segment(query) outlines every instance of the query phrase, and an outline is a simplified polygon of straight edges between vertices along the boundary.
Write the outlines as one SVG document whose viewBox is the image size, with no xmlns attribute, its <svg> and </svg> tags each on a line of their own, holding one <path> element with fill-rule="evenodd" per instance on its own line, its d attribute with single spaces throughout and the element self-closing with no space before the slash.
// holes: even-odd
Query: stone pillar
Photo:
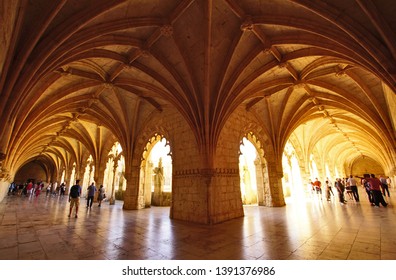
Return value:
<svg viewBox="0 0 396 280">
<path fill-rule="evenodd" d="M 268 166 L 269 181 L 270 189 L 270 198 L 267 205 L 265 206 L 284 206 L 285 204 L 282 185 L 282 175 L 283 177 L 282 167 L 277 164 L 273 163 L 269 163 Z"/>
<path fill-rule="evenodd" d="M 139 188 L 139 184 L 140 166 L 133 166 L 129 169 L 127 165 L 126 167 L 125 177 L 127 181 L 127 185 L 126 190 L 124 194 L 124 200 L 123 209 L 128 210 L 134 210 L 141 209 L 145 208 L 144 192 L 142 188 Z"/>
<path fill-rule="evenodd" d="M 115 189 L 115 185 L 117 181 L 116 175 L 118 166 L 118 161 L 114 161 L 113 174 L 113 180 L 112 185 L 111 194 L 109 202 L 110 205 L 114 205 L 115 203 L 115 199 L 114 195 Z"/>
<path fill-rule="evenodd" d="M 143 180 L 143 182 L 140 182 L 140 188 L 144 188 L 144 195 L 145 207 L 149 207 L 151 206 L 152 196 L 151 185 L 152 187 L 152 179 L 153 163 L 150 161 L 146 162 L 147 166 L 144 171 L 142 167 L 140 179 L 141 177 Z"/>
<path fill-rule="evenodd" d="M 208 210 L 208 195 L 207 197 L 208 189 L 207 182 L 199 169 L 178 169 L 174 167 L 173 175 L 172 194 L 172 199 L 170 217 L 174 219 L 206 224 L 209 223 Z"/>
<path fill-rule="evenodd" d="M 68 167 L 67 169 L 66 167 L 65 178 L 66 186 L 65 195 L 68 195 L 69 194 L 69 190 L 70 188 L 73 184 L 74 183 L 70 181 L 71 179 L 71 175 L 73 167 Z"/>
<path fill-rule="evenodd" d="M 258 201 L 258 205 L 264 205 L 264 195 L 265 189 L 264 191 L 265 182 L 264 173 L 266 169 L 266 165 L 264 164 L 260 164 L 260 160 L 255 160 L 256 174 L 257 194 Z"/>
<path fill-rule="evenodd" d="M 218 168 L 187 169 L 181 170 L 174 170 L 172 193 L 171 218 L 205 224 L 215 224 L 235 218 L 244 216 L 240 188 L 240 179 L 238 166 L 234 169 Z"/>
<path fill-rule="evenodd" d="M 100 190 L 99 189 L 100 185 L 104 184 L 103 183 L 104 177 L 104 168 L 106 164 L 105 163 L 103 164 L 99 163 L 98 165 L 99 165 L 97 169 L 95 167 L 95 170 L 94 179 L 97 190 Z M 97 201 L 97 197 L 99 192 L 98 191 L 95 193 L 94 200 L 95 201 Z"/>
<path fill-rule="evenodd" d="M 1 170 L 1 163 L 2 159 L 0 158 L 0 202 L 2 201 L 7 194 L 8 193 L 8 189 L 11 183 L 11 179 L 12 179 L 10 175 L 7 171 L 7 170 L 3 168 Z M 0 156 L 1 157 L 1 154 Z"/>
<path fill-rule="evenodd" d="M 239 168 L 238 165 L 234 168 L 215 168 L 208 186 L 209 196 L 209 222 L 211 225 L 244 216 L 241 193 Z"/>
</svg>

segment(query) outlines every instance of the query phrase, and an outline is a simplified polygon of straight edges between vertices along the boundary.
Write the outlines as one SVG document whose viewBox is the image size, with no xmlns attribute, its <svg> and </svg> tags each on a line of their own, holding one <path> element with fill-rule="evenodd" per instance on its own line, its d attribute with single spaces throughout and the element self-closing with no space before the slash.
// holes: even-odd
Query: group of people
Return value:
<svg viewBox="0 0 396 280">
<path fill-rule="evenodd" d="M 51 183 L 51 182 L 47 185 L 46 192 L 46 196 L 51 196 L 49 195 L 55 196 L 59 195 L 60 196 L 64 196 L 66 192 L 66 182 L 61 183 L 58 187 L 58 182 Z"/>
<path fill-rule="evenodd" d="M 37 197 L 40 195 L 41 191 L 45 189 L 47 197 L 51 196 L 55 196 L 59 195 L 61 197 L 66 194 L 66 182 L 64 182 L 58 186 L 57 182 L 52 183 L 50 182 L 45 188 L 45 184 L 41 181 L 36 183 L 32 180 L 29 179 L 25 184 L 18 185 L 14 182 L 11 183 L 8 190 L 8 195 L 23 195 L 27 197 Z M 75 208 L 75 218 L 79 217 L 78 216 L 78 211 L 80 203 L 80 199 L 82 192 L 82 188 L 80 185 L 80 180 L 76 180 L 76 183 L 70 188 L 68 196 L 69 196 L 70 207 L 68 216 L 70 217 L 72 212 L 73 208 Z M 97 194 L 98 207 L 101 207 L 102 202 L 106 197 L 105 189 L 102 184 L 98 189 L 93 182 L 92 182 L 87 189 L 87 208 L 91 209 L 94 201 L 95 196 L 96 192 Z"/>
<path fill-rule="evenodd" d="M 11 183 L 8 190 L 8 195 L 17 195 L 21 196 L 34 197 L 32 196 L 38 197 L 43 189 L 44 189 L 44 184 L 42 181 L 34 182 L 33 180 L 29 180 L 24 184 L 19 184 L 19 185 L 14 182 Z"/>
<path fill-rule="evenodd" d="M 9 185 L 8 195 L 17 195 L 22 196 L 20 195 L 31 197 L 33 196 L 38 197 L 42 191 L 46 190 L 46 196 L 58 196 L 56 195 L 64 196 L 66 191 L 66 182 L 64 182 L 58 186 L 57 182 L 52 183 L 50 182 L 46 187 L 44 182 L 40 181 L 36 182 L 30 178 L 25 184 L 17 184 L 13 182 Z"/>
<path fill-rule="evenodd" d="M 390 198 L 389 186 L 390 188 L 390 181 L 389 177 L 385 178 L 384 175 L 377 179 L 374 174 L 365 174 L 364 177 L 354 176 L 361 179 L 361 184 L 364 188 L 367 194 L 370 204 L 377 207 L 381 205 L 385 207 L 388 205 L 384 198 L 387 194 Z M 337 178 L 334 183 L 334 188 L 337 190 L 339 202 L 343 204 L 347 202 L 345 195 L 346 194 L 352 199 L 359 203 L 360 200 L 357 180 L 351 174 L 349 178 Z M 312 188 L 312 191 L 319 195 L 320 199 L 322 199 L 322 183 L 316 177 L 314 182 L 311 181 L 310 184 Z M 334 196 L 334 193 L 332 189 L 333 185 L 330 180 L 326 177 L 325 186 L 325 193 L 327 201 L 331 201 L 331 196 Z"/>
<path fill-rule="evenodd" d="M 388 197 L 390 197 L 389 188 L 389 181 L 385 179 L 387 178 L 381 177 L 380 179 L 376 178 L 374 174 L 369 175 L 367 174 L 362 178 L 362 183 L 366 191 L 368 198 L 369 202 L 374 206 L 379 207 L 379 203 L 380 204 L 385 207 L 388 205 L 384 198 L 388 193 Z"/>
<path fill-rule="evenodd" d="M 78 212 L 80 203 L 80 198 L 82 191 L 82 189 L 80 185 L 80 180 L 76 180 L 76 184 L 71 187 L 69 193 L 69 199 L 70 205 L 68 217 L 71 217 L 72 212 L 74 207 L 75 207 L 75 218 L 79 217 L 78 216 Z M 98 207 L 102 207 L 101 206 L 102 201 L 106 198 L 105 190 L 103 186 L 104 185 L 101 185 L 98 190 L 93 182 L 92 182 L 90 186 L 87 188 L 87 204 L 86 208 L 91 210 L 96 192 L 98 192 L 97 200 L 98 202 Z"/>
</svg>

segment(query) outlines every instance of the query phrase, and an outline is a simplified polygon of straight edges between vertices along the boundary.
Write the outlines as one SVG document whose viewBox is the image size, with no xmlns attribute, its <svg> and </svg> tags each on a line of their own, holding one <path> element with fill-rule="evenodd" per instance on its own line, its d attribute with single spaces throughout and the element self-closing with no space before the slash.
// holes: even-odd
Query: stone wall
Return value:
<svg viewBox="0 0 396 280">
<path fill-rule="evenodd" d="M 282 166 L 281 157 L 277 155 L 270 137 L 266 132 L 268 129 L 264 124 L 260 123 L 253 113 L 245 110 L 244 106 L 240 106 L 230 117 L 223 129 L 219 138 L 216 159 L 217 165 L 221 163 L 226 163 L 231 166 L 238 166 L 240 145 L 241 139 L 251 133 L 255 136 L 256 140 L 255 145 L 261 157 L 261 161 L 263 164 L 263 172 L 267 172 L 267 174 L 263 174 L 264 182 L 263 194 L 259 194 L 260 200 L 260 205 L 267 206 L 285 206 L 282 185 Z"/>
<path fill-rule="evenodd" d="M 6 181 L 4 181 L 0 179 L 0 202 L 5 198 L 3 197 L 7 196 L 9 185 L 10 187 L 10 182 Z"/>
<path fill-rule="evenodd" d="M 247 133 L 252 132 L 258 135 L 259 144 L 262 149 L 259 154 L 270 155 L 267 180 L 261 204 L 268 206 L 280 206 L 285 205 L 282 190 L 281 175 L 274 154 L 272 145 L 264 131 L 252 114 L 241 109 L 235 111 L 223 128 L 218 138 L 216 146 L 212 155 L 205 154 L 201 151 L 191 128 L 177 112 L 170 110 L 164 111 L 151 121 L 139 135 L 132 155 L 133 161 L 130 173 L 127 178 L 128 184 L 124 199 L 124 209 L 140 209 L 146 207 L 144 189 L 140 181 L 140 165 L 144 148 L 148 142 L 155 134 L 162 135 L 169 141 L 171 147 L 173 171 L 172 182 L 172 196 L 170 214 L 170 218 L 198 223 L 213 224 L 244 216 L 243 210 L 240 186 L 239 159 L 240 142 Z M 263 157 L 262 162 L 266 162 Z"/>
</svg>

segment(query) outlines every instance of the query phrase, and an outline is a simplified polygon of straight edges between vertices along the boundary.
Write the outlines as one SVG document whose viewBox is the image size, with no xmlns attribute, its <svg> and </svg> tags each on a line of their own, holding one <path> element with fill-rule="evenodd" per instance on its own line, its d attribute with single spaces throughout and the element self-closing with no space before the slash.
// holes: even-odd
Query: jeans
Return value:
<svg viewBox="0 0 396 280">
<path fill-rule="evenodd" d="M 87 208 L 90 207 L 92 207 L 93 202 L 94 198 L 94 196 L 88 196 L 87 201 Z"/>
<path fill-rule="evenodd" d="M 359 202 L 359 197 L 358 190 L 357 186 L 351 186 L 351 190 L 353 195 L 356 202 Z"/>
</svg>

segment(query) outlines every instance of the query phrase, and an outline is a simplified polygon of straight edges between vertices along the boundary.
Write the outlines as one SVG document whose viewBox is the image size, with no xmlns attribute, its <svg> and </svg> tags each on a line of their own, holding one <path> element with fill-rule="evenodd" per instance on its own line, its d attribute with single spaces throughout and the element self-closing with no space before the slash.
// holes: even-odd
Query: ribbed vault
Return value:
<svg viewBox="0 0 396 280">
<path fill-rule="evenodd" d="M 232 113 L 241 106 L 256 116 L 271 139 L 280 160 L 284 146 L 292 133 L 304 143 L 306 150 L 321 147 L 323 153 L 349 166 L 359 157 L 366 156 L 376 161 L 387 171 L 393 170 L 395 163 L 395 129 L 390 108 L 396 107 L 384 93 L 384 87 L 393 96 L 396 88 L 396 18 L 396 2 L 364 0 L 322 1 L 296 0 L 252 1 L 248 0 L 116 1 L 28 1 L 20 0 L 3 3 L 1 9 L 3 25 L 0 58 L 1 81 L 0 120 L 1 133 L 0 151 L 4 154 L 3 169 L 14 173 L 25 163 L 35 159 L 58 164 L 82 161 L 82 146 L 97 159 L 101 157 L 100 152 L 107 142 L 120 141 L 124 151 L 130 150 L 147 121 L 168 108 L 173 108 L 187 121 L 202 151 L 210 158 L 223 128 Z"/>
</svg>

